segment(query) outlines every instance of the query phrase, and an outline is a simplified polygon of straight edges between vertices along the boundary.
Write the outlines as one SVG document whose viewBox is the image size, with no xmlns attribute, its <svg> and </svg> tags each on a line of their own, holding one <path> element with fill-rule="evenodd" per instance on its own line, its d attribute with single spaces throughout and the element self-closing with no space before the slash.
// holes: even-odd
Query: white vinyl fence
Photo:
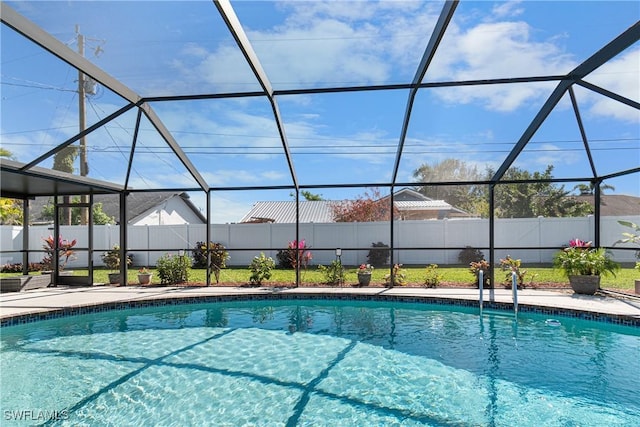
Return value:
<svg viewBox="0 0 640 427">
<path fill-rule="evenodd" d="M 399 221 L 394 224 L 394 246 L 405 248 L 394 252 L 394 261 L 408 265 L 457 264 L 460 248 L 466 247 L 485 248 L 489 246 L 489 221 L 481 219 L 456 219 L 452 220 Z M 556 249 L 522 249 L 545 247 L 561 247 L 573 239 L 594 240 L 594 216 L 577 218 L 547 218 L 499 219 L 495 221 L 495 246 L 509 248 L 495 251 L 498 259 L 507 255 L 522 259 L 523 263 L 551 263 Z M 344 265 L 355 265 L 366 262 L 370 246 L 375 242 L 390 243 L 390 230 L 388 223 L 300 223 L 300 240 L 304 239 L 313 254 L 312 265 L 327 264 L 336 258 L 335 248 L 343 248 L 341 259 Z M 211 240 L 223 244 L 230 252 L 229 266 L 247 266 L 261 251 L 275 259 L 279 248 L 285 248 L 288 242 L 295 239 L 295 224 L 213 224 L 211 228 Z M 128 226 L 128 246 L 135 266 L 153 266 L 159 257 L 168 252 L 186 251 L 190 254 L 196 243 L 206 239 L 206 225 L 144 226 Z M 1 264 L 22 262 L 22 226 L 0 226 Z M 94 226 L 94 249 L 93 261 L 95 266 L 103 265 L 101 258 L 103 252 L 119 243 L 119 226 Z M 77 239 L 77 259 L 71 262 L 68 267 L 87 267 L 88 228 L 84 226 L 61 226 L 60 233 L 64 239 Z M 621 219 L 640 223 L 640 216 L 632 217 L 603 217 L 601 221 L 601 246 L 611 246 L 629 229 L 617 223 Z M 54 232 L 50 226 L 31 226 L 29 234 L 29 250 L 41 250 L 44 239 Z M 635 262 L 635 251 L 613 250 L 614 259 L 619 262 Z M 29 258 L 29 262 L 40 262 L 44 254 L 33 251 Z"/>
</svg>

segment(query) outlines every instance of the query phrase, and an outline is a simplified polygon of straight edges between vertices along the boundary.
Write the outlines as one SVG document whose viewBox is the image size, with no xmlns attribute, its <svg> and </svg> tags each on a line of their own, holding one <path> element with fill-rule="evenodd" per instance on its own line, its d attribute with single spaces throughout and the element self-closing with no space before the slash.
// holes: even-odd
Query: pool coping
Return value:
<svg viewBox="0 0 640 427">
<path fill-rule="evenodd" d="M 476 308 L 480 307 L 477 289 L 375 288 L 327 288 L 321 287 L 303 288 L 245 288 L 223 287 L 196 288 L 180 287 L 147 288 L 134 286 L 121 287 L 96 286 L 87 288 L 49 288 L 0 296 L 0 327 L 17 325 L 70 316 L 124 309 L 154 307 L 172 305 L 261 300 L 340 300 L 419 303 Z M 640 299 L 615 298 L 597 295 L 590 296 L 554 291 L 522 290 L 518 296 L 518 312 L 569 317 L 611 324 L 640 327 Z M 503 311 L 506 315 L 513 313 L 514 307 L 510 290 L 484 290 L 483 309 Z"/>
</svg>

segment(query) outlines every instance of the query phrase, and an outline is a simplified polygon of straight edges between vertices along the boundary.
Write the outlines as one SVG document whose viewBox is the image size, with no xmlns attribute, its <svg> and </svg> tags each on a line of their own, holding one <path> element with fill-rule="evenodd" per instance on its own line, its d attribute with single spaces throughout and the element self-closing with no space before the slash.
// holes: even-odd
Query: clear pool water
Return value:
<svg viewBox="0 0 640 427">
<path fill-rule="evenodd" d="M 557 317 L 553 323 L 543 316 L 520 314 L 516 323 L 511 313 L 477 314 L 476 310 L 420 304 L 311 301 L 257 301 L 164 307 L 91 314 L 2 329 L 0 355 L 2 425 L 173 426 L 204 425 L 227 426 L 414 426 L 640 426 L 640 330 L 627 328 Z"/>
</svg>

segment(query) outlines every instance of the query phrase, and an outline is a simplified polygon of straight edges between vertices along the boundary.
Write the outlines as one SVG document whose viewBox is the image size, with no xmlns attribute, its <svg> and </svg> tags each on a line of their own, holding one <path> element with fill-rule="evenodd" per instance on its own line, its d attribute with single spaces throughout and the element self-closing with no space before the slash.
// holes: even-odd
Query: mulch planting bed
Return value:
<svg viewBox="0 0 640 427">
<path fill-rule="evenodd" d="M 267 287 L 276 288 L 295 288 L 295 283 L 287 282 L 265 282 L 260 286 L 247 283 L 227 282 L 221 282 L 217 284 L 212 282 L 211 287 L 231 287 L 254 288 L 263 288 Z M 535 283 L 527 284 L 525 289 L 554 290 L 561 292 L 573 292 L 568 283 L 548 282 Z M 472 289 L 477 287 L 469 283 L 447 282 L 441 282 L 436 288 L 449 288 Z M 202 282 L 186 282 L 170 286 L 187 287 L 206 287 L 206 284 Z M 319 283 L 303 283 L 300 287 L 304 288 L 331 287 L 327 285 Z M 395 287 L 416 288 L 426 288 L 425 285 L 418 283 L 409 283 Z M 636 295 L 633 288 L 627 289 L 615 289 L 612 291 Z M 167 286 L 158 284 L 142 285 L 135 283 L 131 283 L 130 286 L 159 287 Z M 367 288 L 385 288 L 386 286 L 382 283 L 371 283 Z M 346 283 L 339 287 L 348 288 L 357 288 L 361 287 L 355 283 Z M 511 287 L 500 283 L 494 288 L 499 289 L 510 289 Z"/>
</svg>

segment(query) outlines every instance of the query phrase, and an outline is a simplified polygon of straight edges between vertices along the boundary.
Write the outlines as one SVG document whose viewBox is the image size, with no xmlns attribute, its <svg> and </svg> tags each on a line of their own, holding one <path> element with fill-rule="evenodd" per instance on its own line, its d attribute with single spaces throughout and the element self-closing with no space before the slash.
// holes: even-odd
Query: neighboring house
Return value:
<svg viewBox="0 0 640 427">
<path fill-rule="evenodd" d="M 261 201 L 255 203 L 250 211 L 241 219 L 241 223 L 296 223 L 296 201 Z M 329 223 L 334 222 L 331 206 L 332 201 L 324 201 L 300 201 L 299 218 L 301 223 Z"/>
<path fill-rule="evenodd" d="M 153 193 L 131 193 L 127 198 L 127 205 L 129 221 L 129 225 L 168 225 L 191 224 L 206 224 L 206 218 L 202 213 L 191 201 L 188 193 L 155 192 Z M 102 209 L 106 212 L 104 204 Z M 116 216 L 116 222 L 120 218 Z"/>
<path fill-rule="evenodd" d="M 640 215 L 640 197 L 625 195 L 610 195 L 601 195 L 600 212 L 600 216 L 635 216 Z M 584 195 L 574 196 L 577 201 L 589 203 L 593 208 L 594 204 L 594 195 L 582 194 Z"/>
<path fill-rule="evenodd" d="M 129 225 L 168 225 L 191 224 L 205 224 L 207 219 L 191 201 L 187 193 L 165 192 L 131 193 L 127 196 L 127 213 Z M 115 195 L 95 195 L 93 199 L 94 203 L 102 203 L 102 210 L 109 216 L 114 218 L 116 223 L 120 223 L 119 197 Z M 45 198 L 38 198 L 31 202 L 32 220 L 36 222 L 43 221 L 42 214 L 44 206 L 50 202 Z"/>
<path fill-rule="evenodd" d="M 400 215 L 400 220 L 415 220 L 438 219 L 461 217 L 469 217 L 470 215 L 463 211 L 454 207 L 442 200 L 433 200 L 413 190 L 404 189 L 394 193 L 394 204 Z M 251 210 L 241 219 L 240 223 L 296 223 L 295 201 L 262 201 L 254 204 Z M 301 201 L 299 215 L 301 223 L 329 223 L 334 222 L 331 204 L 340 202 L 322 200 L 324 201 Z M 388 196 L 380 200 L 389 199 Z"/>
<path fill-rule="evenodd" d="M 394 204 L 400 215 L 400 220 L 415 220 L 438 219 L 466 217 L 471 217 L 472 215 L 451 205 L 443 200 L 433 200 L 412 189 L 405 188 L 394 193 Z M 381 200 L 387 199 L 391 196 L 387 196 Z"/>
</svg>

